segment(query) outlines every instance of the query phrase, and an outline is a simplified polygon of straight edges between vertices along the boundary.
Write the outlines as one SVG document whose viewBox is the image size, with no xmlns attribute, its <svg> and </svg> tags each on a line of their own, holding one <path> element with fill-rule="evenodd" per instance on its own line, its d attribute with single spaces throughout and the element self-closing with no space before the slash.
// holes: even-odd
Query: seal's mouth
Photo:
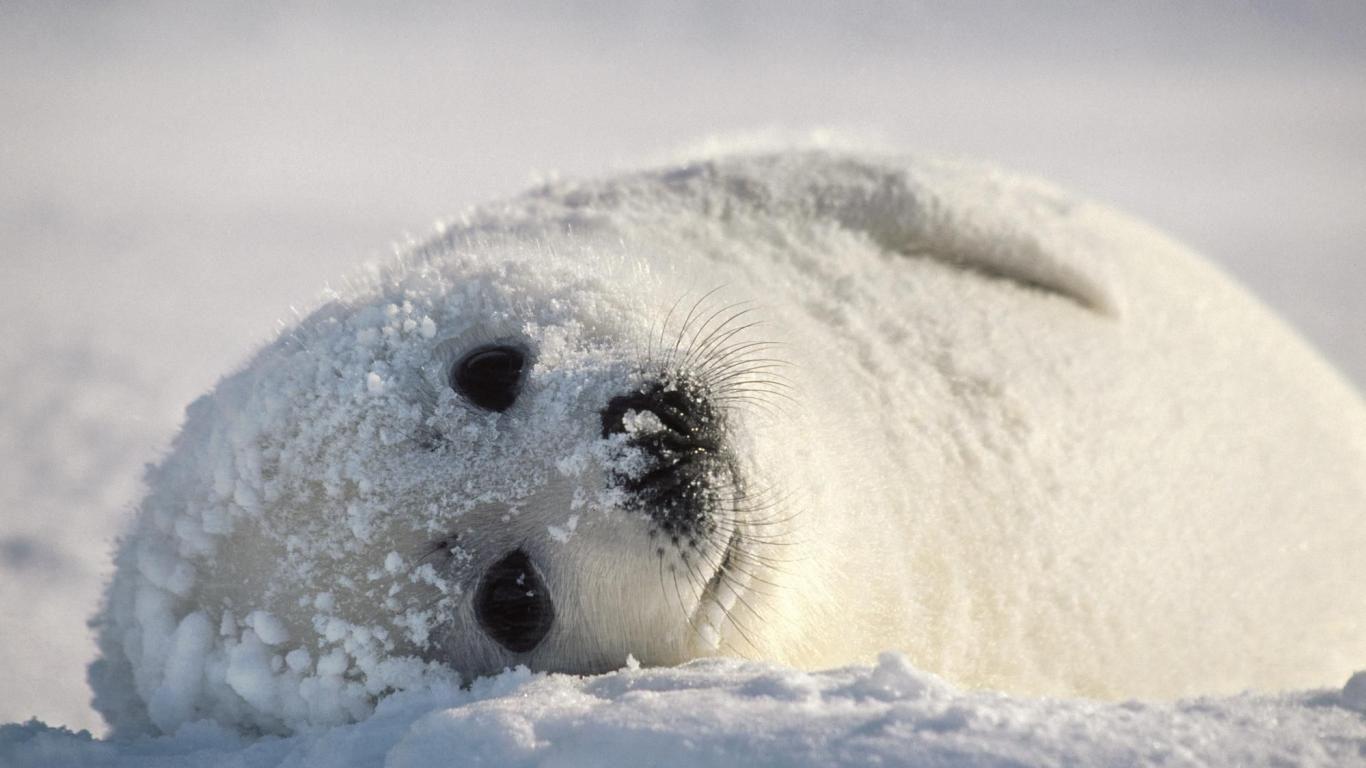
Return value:
<svg viewBox="0 0 1366 768">
<path fill-rule="evenodd" d="M 743 535 L 737 527 L 732 533 L 725 547 L 719 566 L 703 588 L 697 608 L 689 618 L 691 624 L 705 644 L 713 650 L 720 648 L 724 624 L 734 623 L 733 614 L 737 604 L 742 604 L 751 579 L 747 570 L 740 566 L 739 559 L 742 555 Z"/>
<path fill-rule="evenodd" d="M 738 527 L 731 535 L 725 547 L 721 561 L 714 574 L 704 587 L 700 601 L 704 604 L 710 599 L 714 599 L 721 584 L 733 566 L 737 548 L 740 538 L 740 532 Z"/>
</svg>

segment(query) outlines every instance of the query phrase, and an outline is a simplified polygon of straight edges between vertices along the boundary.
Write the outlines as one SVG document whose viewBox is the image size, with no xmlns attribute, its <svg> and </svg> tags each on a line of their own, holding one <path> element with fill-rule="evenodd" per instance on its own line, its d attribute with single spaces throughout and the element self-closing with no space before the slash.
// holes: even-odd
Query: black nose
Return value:
<svg viewBox="0 0 1366 768">
<path fill-rule="evenodd" d="M 610 483 L 626 493 L 625 508 L 647 512 L 657 527 L 650 532 L 661 531 L 674 542 L 692 540 L 715 525 L 710 513 L 721 505 L 721 490 L 726 487 L 731 459 L 724 449 L 724 430 L 719 415 L 703 391 L 685 381 L 649 383 L 630 393 L 612 398 L 601 413 L 603 438 L 624 436 L 626 445 L 638 450 L 645 458 L 644 465 L 632 464 L 621 470 L 609 469 Z M 629 414 L 651 413 L 657 418 L 659 424 L 641 429 Z"/>
<path fill-rule="evenodd" d="M 705 397 L 691 387 L 683 385 L 668 386 L 655 382 L 629 394 L 613 398 L 601 413 L 602 437 L 628 433 L 626 418 L 627 413 L 651 412 L 658 418 L 663 429 L 647 435 L 634 436 L 632 442 L 655 452 L 691 453 L 698 450 L 715 451 L 717 421 L 711 407 Z"/>
<path fill-rule="evenodd" d="M 474 601 L 474 607 L 477 620 L 487 634 L 506 649 L 515 653 L 525 653 L 535 648 L 546 636 L 554 622 L 554 606 L 544 582 L 528 556 L 519 549 L 510 553 L 487 570 L 478 586 Z"/>
</svg>

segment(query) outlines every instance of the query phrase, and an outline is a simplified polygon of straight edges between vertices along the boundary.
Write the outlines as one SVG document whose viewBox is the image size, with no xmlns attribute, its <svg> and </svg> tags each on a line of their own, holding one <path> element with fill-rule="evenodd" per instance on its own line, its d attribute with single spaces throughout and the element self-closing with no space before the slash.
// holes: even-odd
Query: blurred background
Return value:
<svg viewBox="0 0 1366 768">
<path fill-rule="evenodd" d="M 406 3 L 56 3 L 3 0 L 0 9 L 0 687 L 0 723 L 28 718 L 99 730 L 83 680 L 94 647 L 84 623 L 96 606 L 114 536 L 137 498 L 142 465 L 161 456 L 187 404 L 346 270 L 469 205 L 553 176 L 596 174 L 671 158 L 708 143 L 839 136 L 918 153 L 975 156 L 1048 179 L 1146 218 L 1221 263 L 1310 338 L 1360 388 L 1366 380 L 1366 2 L 1131 3 L 704 2 Z"/>
</svg>

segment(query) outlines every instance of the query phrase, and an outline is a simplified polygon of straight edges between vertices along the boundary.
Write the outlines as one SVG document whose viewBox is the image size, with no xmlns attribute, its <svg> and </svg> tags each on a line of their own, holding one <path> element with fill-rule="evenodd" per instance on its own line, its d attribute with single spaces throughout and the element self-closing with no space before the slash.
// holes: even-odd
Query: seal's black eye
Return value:
<svg viewBox="0 0 1366 768">
<path fill-rule="evenodd" d="M 497 412 L 503 412 L 512 405 L 520 391 L 526 354 L 518 347 L 502 345 L 482 347 L 472 351 L 456 362 L 451 371 L 449 384 L 452 388 L 478 407 Z"/>
<path fill-rule="evenodd" d="M 491 638 L 513 653 L 525 653 L 534 649 L 546 636 L 554 623 L 555 611 L 547 587 L 528 556 L 518 548 L 488 569 L 481 580 L 474 599 L 476 619 Z"/>
</svg>

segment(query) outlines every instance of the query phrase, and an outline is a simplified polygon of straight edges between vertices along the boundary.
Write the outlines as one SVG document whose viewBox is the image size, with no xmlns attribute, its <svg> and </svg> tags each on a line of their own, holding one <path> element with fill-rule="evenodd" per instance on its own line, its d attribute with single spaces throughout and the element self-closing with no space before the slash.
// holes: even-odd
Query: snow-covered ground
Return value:
<svg viewBox="0 0 1366 768">
<path fill-rule="evenodd" d="M 437 765 L 486 766 L 783 766 L 1019 766 L 1240 765 L 1348 766 L 1366 762 L 1366 675 L 1358 675 L 1344 691 L 1157 704 L 1015 699 L 992 693 L 965 693 L 912 668 L 897 654 L 885 654 L 876 666 L 806 673 L 782 667 L 729 660 L 697 661 L 676 669 L 628 669 L 591 678 L 528 674 L 523 668 L 478 681 L 470 690 L 445 688 L 392 695 L 367 721 L 295 736 L 251 741 L 206 724 L 187 726 L 173 737 L 114 744 L 36 723 L 0 726 L 0 763 L 12 767 L 299 766 L 416 768 Z"/>
<path fill-rule="evenodd" d="M 1366 382 L 1366 269 L 1360 260 L 1366 237 L 1366 11 L 1361 4 L 1206 4 L 1097 11 L 1088 4 L 957 5 L 943 10 L 895 3 L 846 4 L 543 4 L 496 10 L 410 4 L 399 10 L 151 3 L 59 7 L 23 0 L 0 6 L 0 443 L 0 723 L 36 716 L 52 726 L 99 729 L 83 678 L 94 647 L 84 626 L 108 572 L 108 547 L 137 494 L 141 466 L 159 456 L 188 403 L 347 268 L 386 251 L 390 241 L 480 199 L 514 192 L 534 178 L 638 165 L 710 134 L 775 133 L 827 125 L 910 151 L 977 155 L 1054 180 L 1143 216 L 1221 262 L 1298 325 L 1356 383 Z M 887 661 L 878 669 L 807 675 L 773 668 L 709 666 L 625 673 L 596 680 L 506 677 L 473 692 L 396 699 L 379 718 L 340 731 L 254 745 L 238 756 L 247 765 L 383 754 L 398 740 L 393 762 L 483 749 L 493 763 L 548 763 L 615 750 L 685 765 L 724 752 L 768 762 L 967 757 L 998 762 L 1193 760 L 1272 762 L 1279 748 L 1305 747 L 1298 761 L 1363 760 L 1362 705 L 1336 706 L 1343 681 L 1322 681 L 1328 692 L 1263 699 L 1139 706 L 1009 700 L 935 685 Z M 0 730 L 0 763 L 110 762 L 211 751 L 225 763 L 241 744 L 204 730 L 125 752 L 36 725 Z"/>
</svg>

